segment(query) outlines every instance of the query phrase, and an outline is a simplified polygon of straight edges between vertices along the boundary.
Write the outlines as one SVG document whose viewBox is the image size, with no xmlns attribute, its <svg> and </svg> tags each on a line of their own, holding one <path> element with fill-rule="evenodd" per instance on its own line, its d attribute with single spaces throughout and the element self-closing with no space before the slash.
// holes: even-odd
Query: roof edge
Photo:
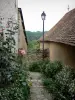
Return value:
<svg viewBox="0 0 75 100">
<path fill-rule="evenodd" d="M 22 9 L 20 8 L 18 8 L 19 13 L 20 11 L 21 16 L 23 29 L 25 37 L 27 44 L 28 45 L 27 37 L 26 34 L 24 21 L 23 16 Z"/>
</svg>

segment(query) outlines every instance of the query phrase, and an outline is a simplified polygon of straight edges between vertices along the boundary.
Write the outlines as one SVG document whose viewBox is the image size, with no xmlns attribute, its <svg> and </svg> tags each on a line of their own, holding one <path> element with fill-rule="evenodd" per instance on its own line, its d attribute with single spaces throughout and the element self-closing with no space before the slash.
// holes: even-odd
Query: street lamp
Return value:
<svg viewBox="0 0 75 100">
<path fill-rule="evenodd" d="M 46 17 L 46 15 L 44 11 L 43 12 L 41 15 L 41 17 L 43 21 L 43 61 L 44 59 L 44 21 Z"/>
</svg>

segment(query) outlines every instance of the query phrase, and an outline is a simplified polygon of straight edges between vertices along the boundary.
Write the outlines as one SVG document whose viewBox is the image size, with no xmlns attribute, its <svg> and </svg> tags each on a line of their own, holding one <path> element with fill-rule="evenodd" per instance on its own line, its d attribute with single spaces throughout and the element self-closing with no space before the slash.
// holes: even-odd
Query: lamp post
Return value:
<svg viewBox="0 0 75 100">
<path fill-rule="evenodd" d="M 41 17 L 43 21 L 43 61 L 44 59 L 44 21 L 46 17 L 46 15 L 44 11 L 43 12 L 41 15 Z"/>
</svg>

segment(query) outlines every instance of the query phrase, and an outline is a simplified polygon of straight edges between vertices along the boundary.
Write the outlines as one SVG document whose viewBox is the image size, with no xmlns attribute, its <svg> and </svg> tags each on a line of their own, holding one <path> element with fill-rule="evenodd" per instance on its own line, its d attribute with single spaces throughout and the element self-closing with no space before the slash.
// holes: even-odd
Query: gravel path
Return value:
<svg viewBox="0 0 75 100">
<path fill-rule="evenodd" d="M 30 72 L 30 76 L 29 76 L 32 83 L 32 85 L 30 89 L 31 97 L 30 95 L 30 100 L 52 100 L 51 95 L 47 92 L 48 91 L 44 89 L 42 82 L 41 74 L 36 72 Z"/>
</svg>

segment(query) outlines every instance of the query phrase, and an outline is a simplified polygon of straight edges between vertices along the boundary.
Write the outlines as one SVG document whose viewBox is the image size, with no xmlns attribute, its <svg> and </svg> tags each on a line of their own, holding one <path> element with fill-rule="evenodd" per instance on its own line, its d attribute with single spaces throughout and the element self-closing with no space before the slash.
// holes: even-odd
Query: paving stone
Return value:
<svg viewBox="0 0 75 100">
<path fill-rule="evenodd" d="M 31 97 L 30 95 L 30 100 L 52 100 L 52 98 L 51 94 L 49 94 L 47 90 L 46 91 L 42 83 L 42 78 L 40 73 L 34 72 L 30 72 L 30 77 L 29 75 L 30 79 L 29 79 L 32 83 L 32 85 L 30 89 Z"/>
</svg>

